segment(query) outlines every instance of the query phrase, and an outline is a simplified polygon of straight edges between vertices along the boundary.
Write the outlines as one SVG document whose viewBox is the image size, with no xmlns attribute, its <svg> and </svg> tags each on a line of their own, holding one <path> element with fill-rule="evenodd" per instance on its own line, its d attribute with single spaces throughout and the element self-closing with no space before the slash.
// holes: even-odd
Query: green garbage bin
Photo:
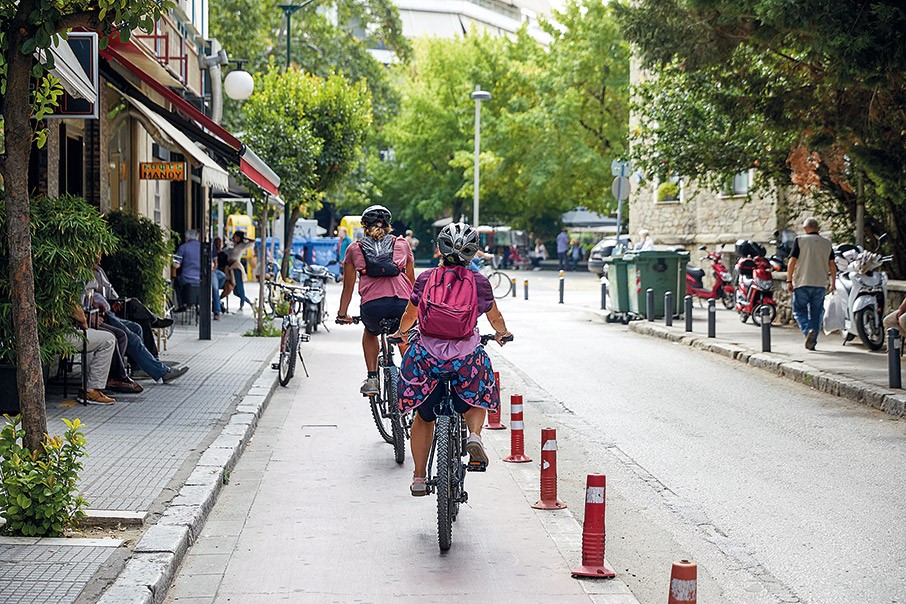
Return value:
<svg viewBox="0 0 906 604">
<path fill-rule="evenodd" d="M 606 270 L 608 283 L 607 300 L 607 309 L 613 314 L 627 314 L 630 312 L 629 287 L 629 280 L 627 271 L 628 263 L 623 255 L 604 257 L 603 262 L 606 266 Z"/>
<path fill-rule="evenodd" d="M 663 318 L 666 314 L 664 306 L 664 294 L 669 291 L 674 293 L 674 307 L 672 311 L 673 316 L 678 316 L 682 309 L 682 303 L 685 293 L 685 266 L 688 261 L 689 253 L 684 251 L 667 251 L 652 250 L 628 253 L 624 255 L 627 268 L 629 308 L 630 312 L 642 316 L 647 316 L 646 292 L 650 288 L 654 290 L 654 318 Z"/>
</svg>

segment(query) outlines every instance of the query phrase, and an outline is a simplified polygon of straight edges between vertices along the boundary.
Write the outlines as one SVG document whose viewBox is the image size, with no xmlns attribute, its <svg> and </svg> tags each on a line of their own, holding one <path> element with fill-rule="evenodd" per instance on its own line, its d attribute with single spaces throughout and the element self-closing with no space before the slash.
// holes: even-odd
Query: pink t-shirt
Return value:
<svg viewBox="0 0 906 604">
<path fill-rule="evenodd" d="M 352 264 L 358 274 L 358 291 L 362 304 L 381 298 L 392 297 L 408 300 L 412 290 L 412 285 L 404 270 L 394 277 L 371 277 L 362 273 L 366 265 L 360 242 L 357 241 L 348 246 L 344 262 Z M 414 261 L 414 256 L 408 243 L 402 238 L 395 238 L 393 258 L 396 264 L 403 267 Z"/>
</svg>

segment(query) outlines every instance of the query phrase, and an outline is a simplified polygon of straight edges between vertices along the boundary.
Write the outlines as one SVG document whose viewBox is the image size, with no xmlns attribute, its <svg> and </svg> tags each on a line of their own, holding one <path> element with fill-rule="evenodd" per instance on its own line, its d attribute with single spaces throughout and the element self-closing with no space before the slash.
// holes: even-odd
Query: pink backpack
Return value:
<svg viewBox="0 0 906 604">
<path fill-rule="evenodd" d="M 419 330 L 423 335 L 442 339 L 457 340 L 468 338 L 473 334 L 478 319 L 477 292 L 473 270 L 463 266 L 439 267 L 432 270 L 421 296 L 418 308 Z"/>
</svg>

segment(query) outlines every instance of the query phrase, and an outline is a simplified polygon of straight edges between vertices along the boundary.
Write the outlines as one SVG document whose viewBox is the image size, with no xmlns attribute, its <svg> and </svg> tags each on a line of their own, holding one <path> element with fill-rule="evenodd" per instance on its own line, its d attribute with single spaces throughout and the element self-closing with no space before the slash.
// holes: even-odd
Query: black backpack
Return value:
<svg viewBox="0 0 906 604">
<path fill-rule="evenodd" d="M 393 277 L 399 275 L 404 269 L 394 262 L 393 254 L 397 237 L 388 234 L 380 241 L 367 237 L 361 240 L 360 244 L 365 262 L 365 268 L 359 273 L 371 277 Z"/>
</svg>

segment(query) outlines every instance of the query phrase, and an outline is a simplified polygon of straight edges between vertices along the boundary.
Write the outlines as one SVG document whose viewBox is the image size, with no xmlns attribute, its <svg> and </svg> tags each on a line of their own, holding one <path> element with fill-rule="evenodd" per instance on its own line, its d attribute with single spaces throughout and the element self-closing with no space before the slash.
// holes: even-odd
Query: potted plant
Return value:
<svg viewBox="0 0 906 604">
<path fill-rule="evenodd" d="M 93 268 L 98 257 L 115 249 L 117 240 L 101 214 L 83 198 L 68 195 L 55 198 L 42 197 L 31 201 L 32 249 L 35 274 L 35 297 L 38 319 L 38 332 L 45 377 L 54 361 L 62 354 L 76 351 L 69 339 L 74 330 L 72 312 L 75 305 L 79 304 L 85 284 L 93 278 Z M 19 402 L 16 382 L 15 353 L 13 342 L 12 309 L 8 265 L 8 252 L 5 245 L 0 247 L 0 412 L 14 414 L 19 412 Z M 5 240 L 6 234 L 4 199 L 0 198 L 0 238 Z"/>
</svg>

